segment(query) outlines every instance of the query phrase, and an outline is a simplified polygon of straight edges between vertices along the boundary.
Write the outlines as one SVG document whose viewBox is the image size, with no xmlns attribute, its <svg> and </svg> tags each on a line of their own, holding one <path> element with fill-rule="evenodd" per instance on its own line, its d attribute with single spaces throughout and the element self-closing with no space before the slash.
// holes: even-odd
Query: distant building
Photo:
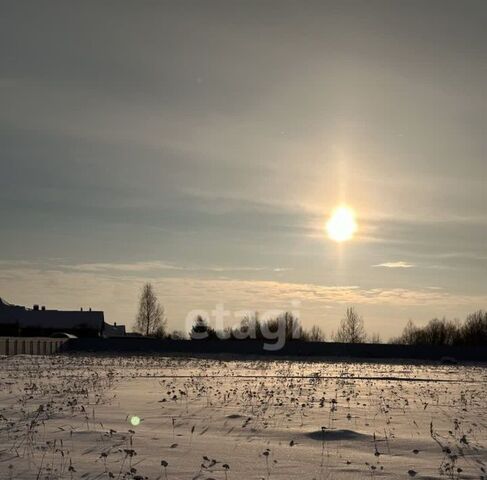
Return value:
<svg viewBox="0 0 487 480">
<path fill-rule="evenodd" d="M 104 322 L 104 313 L 100 311 L 85 310 L 73 311 L 49 310 L 42 306 L 34 305 L 32 309 L 21 306 L 12 305 L 0 298 L 0 336 L 50 336 L 54 334 L 65 333 L 81 337 L 125 336 L 125 326 L 110 325 Z"/>
<path fill-rule="evenodd" d="M 117 325 L 116 322 L 112 325 L 107 324 L 109 323 L 105 323 L 104 327 L 103 336 L 106 337 L 113 337 L 126 336 L 126 332 L 125 325 Z"/>
</svg>

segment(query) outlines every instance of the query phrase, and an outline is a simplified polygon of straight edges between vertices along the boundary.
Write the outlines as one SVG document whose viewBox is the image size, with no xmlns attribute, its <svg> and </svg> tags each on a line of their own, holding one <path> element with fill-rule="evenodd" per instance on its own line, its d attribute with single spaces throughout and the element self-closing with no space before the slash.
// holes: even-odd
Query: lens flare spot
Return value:
<svg viewBox="0 0 487 480">
<path fill-rule="evenodd" d="M 139 425 L 141 421 L 140 417 L 136 416 L 131 416 L 130 418 L 130 422 L 132 426 L 137 426 Z"/>
</svg>

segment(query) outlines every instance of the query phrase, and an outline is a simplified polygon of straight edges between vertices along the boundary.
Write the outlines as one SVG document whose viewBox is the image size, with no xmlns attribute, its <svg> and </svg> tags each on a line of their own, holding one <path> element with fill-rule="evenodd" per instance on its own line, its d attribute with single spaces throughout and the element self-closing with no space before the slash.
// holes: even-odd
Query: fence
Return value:
<svg viewBox="0 0 487 480">
<path fill-rule="evenodd" d="M 0 337 L 0 355 L 15 355 L 19 354 L 36 355 L 48 355 L 56 353 L 60 351 L 66 339 L 38 337 Z"/>
</svg>

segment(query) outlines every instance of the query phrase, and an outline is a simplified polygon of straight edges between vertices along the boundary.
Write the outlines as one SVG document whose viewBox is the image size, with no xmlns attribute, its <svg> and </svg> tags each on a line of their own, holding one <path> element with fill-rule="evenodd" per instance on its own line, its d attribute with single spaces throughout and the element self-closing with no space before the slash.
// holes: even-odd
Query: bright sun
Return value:
<svg viewBox="0 0 487 480">
<path fill-rule="evenodd" d="M 335 209 L 332 214 L 326 225 L 326 230 L 328 234 L 329 238 L 337 242 L 341 242 L 349 240 L 352 238 L 357 229 L 357 224 L 353 210 L 346 206 L 342 206 Z"/>
</svg>

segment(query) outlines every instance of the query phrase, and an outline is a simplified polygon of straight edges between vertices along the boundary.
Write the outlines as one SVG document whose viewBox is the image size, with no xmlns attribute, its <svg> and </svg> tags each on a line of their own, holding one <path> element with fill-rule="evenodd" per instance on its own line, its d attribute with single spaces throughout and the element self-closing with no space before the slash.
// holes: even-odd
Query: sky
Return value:
<svg viewBox="0 0 487 480">
<path fill-rule="evenodd" d="M 367 330 L 386 337 L 398 334 L 409 319 L 423 325 L 432 317 L 464 318 L 467 313 L 487 306 L 487 29 L 487 4 L 483 0 L 287 1 L 34 1 L 2 0 L 0 10 L 0 296 L 13 303 L 72 309 L 88 307 L 105 311 L 106 320 L 133 326 L 141 285 L 150 281 L 164 306 L 170 329 L 184 329 L 187 315 L 194 309 L 210 312 L 222 303 L 233 319 L 241 311 L 295 310 L 306 327 L 316 324 L 329 334 L 336 329 L 347 307 L 353 306 L 363 315 Z M 328 238 L 324 229 L 331 210 L 343 203 L 355 209 L 359 229 L 352 241 L 337 244 Z"/>
</svg>

